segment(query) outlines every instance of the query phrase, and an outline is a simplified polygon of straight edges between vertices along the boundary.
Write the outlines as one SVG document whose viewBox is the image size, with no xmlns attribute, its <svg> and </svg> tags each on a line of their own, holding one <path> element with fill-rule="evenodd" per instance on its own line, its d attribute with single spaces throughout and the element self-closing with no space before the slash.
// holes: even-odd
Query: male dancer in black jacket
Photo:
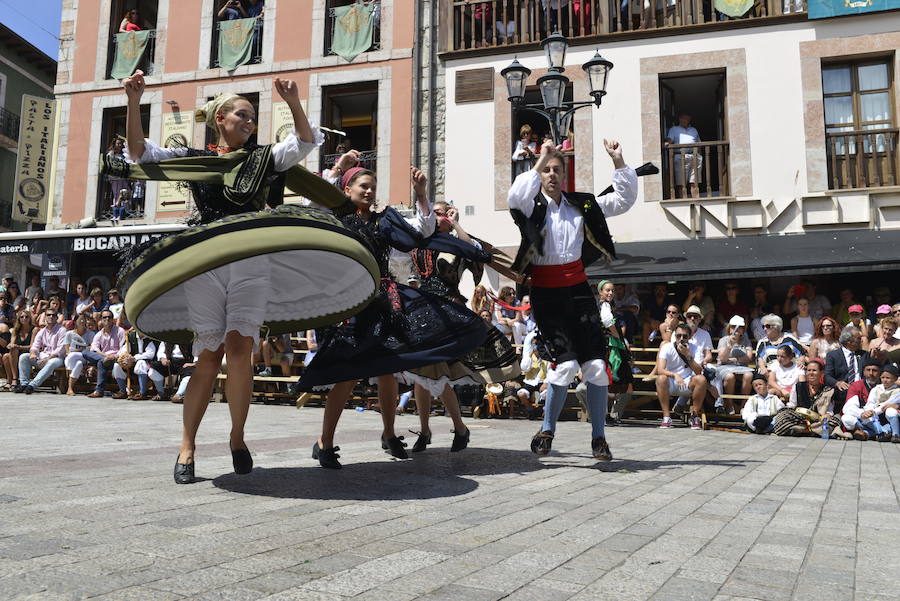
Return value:
<svg viewBox="0 0 900 601">
<path fill-rule="evenodd" d="M 512 270 L 531 276 L 531 300 L 535 319 L 542 338 L 553 359 L 553 369 L 547 374 L 549 387 L 541 430 L 532 439 L 531 450 L 545 456 L 550 451 L 558 417 L 565 403 L 568 387 L 580 369 L 587 388 L 587 402 L 592 424 L 592 454 L 602 462 L 613 459 L 604 432 L 608 394 L 609 376 L 606 364 L 607 340 L 593 293 L 587 282 L 585 267 L 601 257 L 614 258 L 614 246 L 604 217 L 624 213 L 635 203 L 637 192 L 637 177 L 635 170 L 625 164 L 619 142 L 604 140 L 604 145 L 616 168 L 613 177 L 613 192 L 597 197 L 589 193 L 563 192 L 561 187 L 566 175 L 565 158 L 551 142 L 545 142 L 534 168 L 518 176 L 509 190 L 508 202 L 513 218 L 520 230 L 522 242 Z"/>
</svg>

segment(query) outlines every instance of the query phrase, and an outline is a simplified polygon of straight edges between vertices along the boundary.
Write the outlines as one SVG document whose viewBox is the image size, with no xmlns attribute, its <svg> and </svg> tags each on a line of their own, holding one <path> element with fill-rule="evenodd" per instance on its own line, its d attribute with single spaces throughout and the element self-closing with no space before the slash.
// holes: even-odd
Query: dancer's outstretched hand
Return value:
<svg viewBox="0 0 900 601">
<path fill-rule="evenodd" d="M 413 188 L 416 194 L 417 198 L 425 198 L 427 191 L 427 178 L 422 171 L 415 167 L 411 166 L 410 170 L 412 183 Z"/>
<path fill-rule="evenodd" d="M 276 90 L 280 97 L 286 102 L 295 102 L 299 103 L 299 90 L 297 84 L 292 80 L 276 78 L 274 82 Z"/>
<path fill-rule="evenodd" d="M 133 75 L 122 80 L 123 87 L 129 100 L 140 100 L 145 88 L 144 74 L 142 70 L 136 70 Z"/>
<path fill-rule="evenodd" d="M 609 140 L 603 139 L 604 145 L 606 150 L 609 155 L 614 161 L 618 159 L 621 160 L 622 158 L 622 149 L 620 143 L 616 140 Z"/>
</svg>

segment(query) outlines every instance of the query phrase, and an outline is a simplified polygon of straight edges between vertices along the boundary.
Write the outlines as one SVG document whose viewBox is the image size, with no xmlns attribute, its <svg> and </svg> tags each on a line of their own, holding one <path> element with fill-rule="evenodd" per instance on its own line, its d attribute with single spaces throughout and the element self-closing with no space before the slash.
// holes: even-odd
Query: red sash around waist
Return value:
<svg viewBox="0 0 900 601">
<path fill-rule="evenodd" d="M 530 272 L 533 286 L 547 288 L 557 288 L 573 286 L 587 281 L 587 277 L 585 271 L 582 261 L 580 259 L 574 262 L 558 265 L 531 265 Z"/>
</svg>

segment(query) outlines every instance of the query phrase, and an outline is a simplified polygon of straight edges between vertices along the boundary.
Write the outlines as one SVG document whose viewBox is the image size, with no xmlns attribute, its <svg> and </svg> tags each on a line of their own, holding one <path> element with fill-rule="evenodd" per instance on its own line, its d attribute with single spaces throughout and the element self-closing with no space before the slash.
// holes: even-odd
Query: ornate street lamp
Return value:
<svg viewBox="0 0 900 601">
<path fill-rule="evenodd" d="M 523 103 L 524 101 L 527 78 L 531 74 L 531 70 L 523 66 L 515 58 L 513 62 L 500 73 L 506 80 L 508 92 L 508 100 L 515 104 Z"/>
<path fill-rule="evenodd" d="M 578 109 L 592 105 L 599 107 L 606 90 L 609 74 L 613 64 L 601 56 L 598 52 L 582 66 L 588 78 L 590 94 L 594 100 L 565 102 L 564 98 L 565 92 L 570 80 L 563 75 L 565 59 L 568 43 L 566 38 L 557 31 L 540 43 L 545 53 L 549 72 L 537 79 L 542 99 L 541 104 L 525 104 L 525 91 L 531 71 L 516 60 L 500 72 L 506 80 L 509 99 L 515 110 L 529 110 L 544 116 L 549 122 L 554 143 L 559 144 L 566 134 L 574 113 Z"/>
</svg>

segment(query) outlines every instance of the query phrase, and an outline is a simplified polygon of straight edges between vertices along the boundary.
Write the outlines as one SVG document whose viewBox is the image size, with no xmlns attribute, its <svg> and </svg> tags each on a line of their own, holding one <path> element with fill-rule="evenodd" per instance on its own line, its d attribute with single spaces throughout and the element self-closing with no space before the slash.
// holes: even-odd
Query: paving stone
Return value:
<svg viewBox="0 0 900 601">
<path fill-rule="evenodd" d="M 719 432 L 694 433 L 631 427 L 609 430 L 610 442 L 621 460 L 599 467 L 584 451 L 589 424 L 561 422 L 553 454 L 539 460 L 526 449 L 535 425 L 517 420 L 472 421 L 473 445 L 463 453 L 430 452 L 404 462 L 391 460 L 377 446 L 380 418 L 372 412 L 345 412 L 338 436 L 347 466 L 340 473 L 320 469 L 307 455 L 321 422 L 321 409 L 254 405 L 248 434 L 257 468 L 247 477 L 233 475 L 227 445 L 202 433 L 227 431 L 230 419 L 225 404 L 210 404 L 201 434 L 198 470 L 209 479 L 182 488 L 171 484 L 170 461 L 180 436 L 180 408 L 168 404 L 120 403 L 111 419 L 111 401 L 36 394 L 28 399 L 0 392 L 0 448 L 17 448 L 16 461 L 0 460 L 0 601 L 98 599 L 105 601 L 227 600 L 316 601 L 511 600 L 633 601 L 702 599 L 718 601 L 835 599 L 887 601 L 880 561 L 900 553 L 896 481 L 900 483 L 900 450 L 890 446 L 742 436 Z M 449 441 L 449 420 L 434 419 L 434 430 Z M 397 431 L 418 425 L 415 416 L 398 416 Z M 860 465 L 889 476 L 881 479 L 860 478 Z"/>
</svg>

